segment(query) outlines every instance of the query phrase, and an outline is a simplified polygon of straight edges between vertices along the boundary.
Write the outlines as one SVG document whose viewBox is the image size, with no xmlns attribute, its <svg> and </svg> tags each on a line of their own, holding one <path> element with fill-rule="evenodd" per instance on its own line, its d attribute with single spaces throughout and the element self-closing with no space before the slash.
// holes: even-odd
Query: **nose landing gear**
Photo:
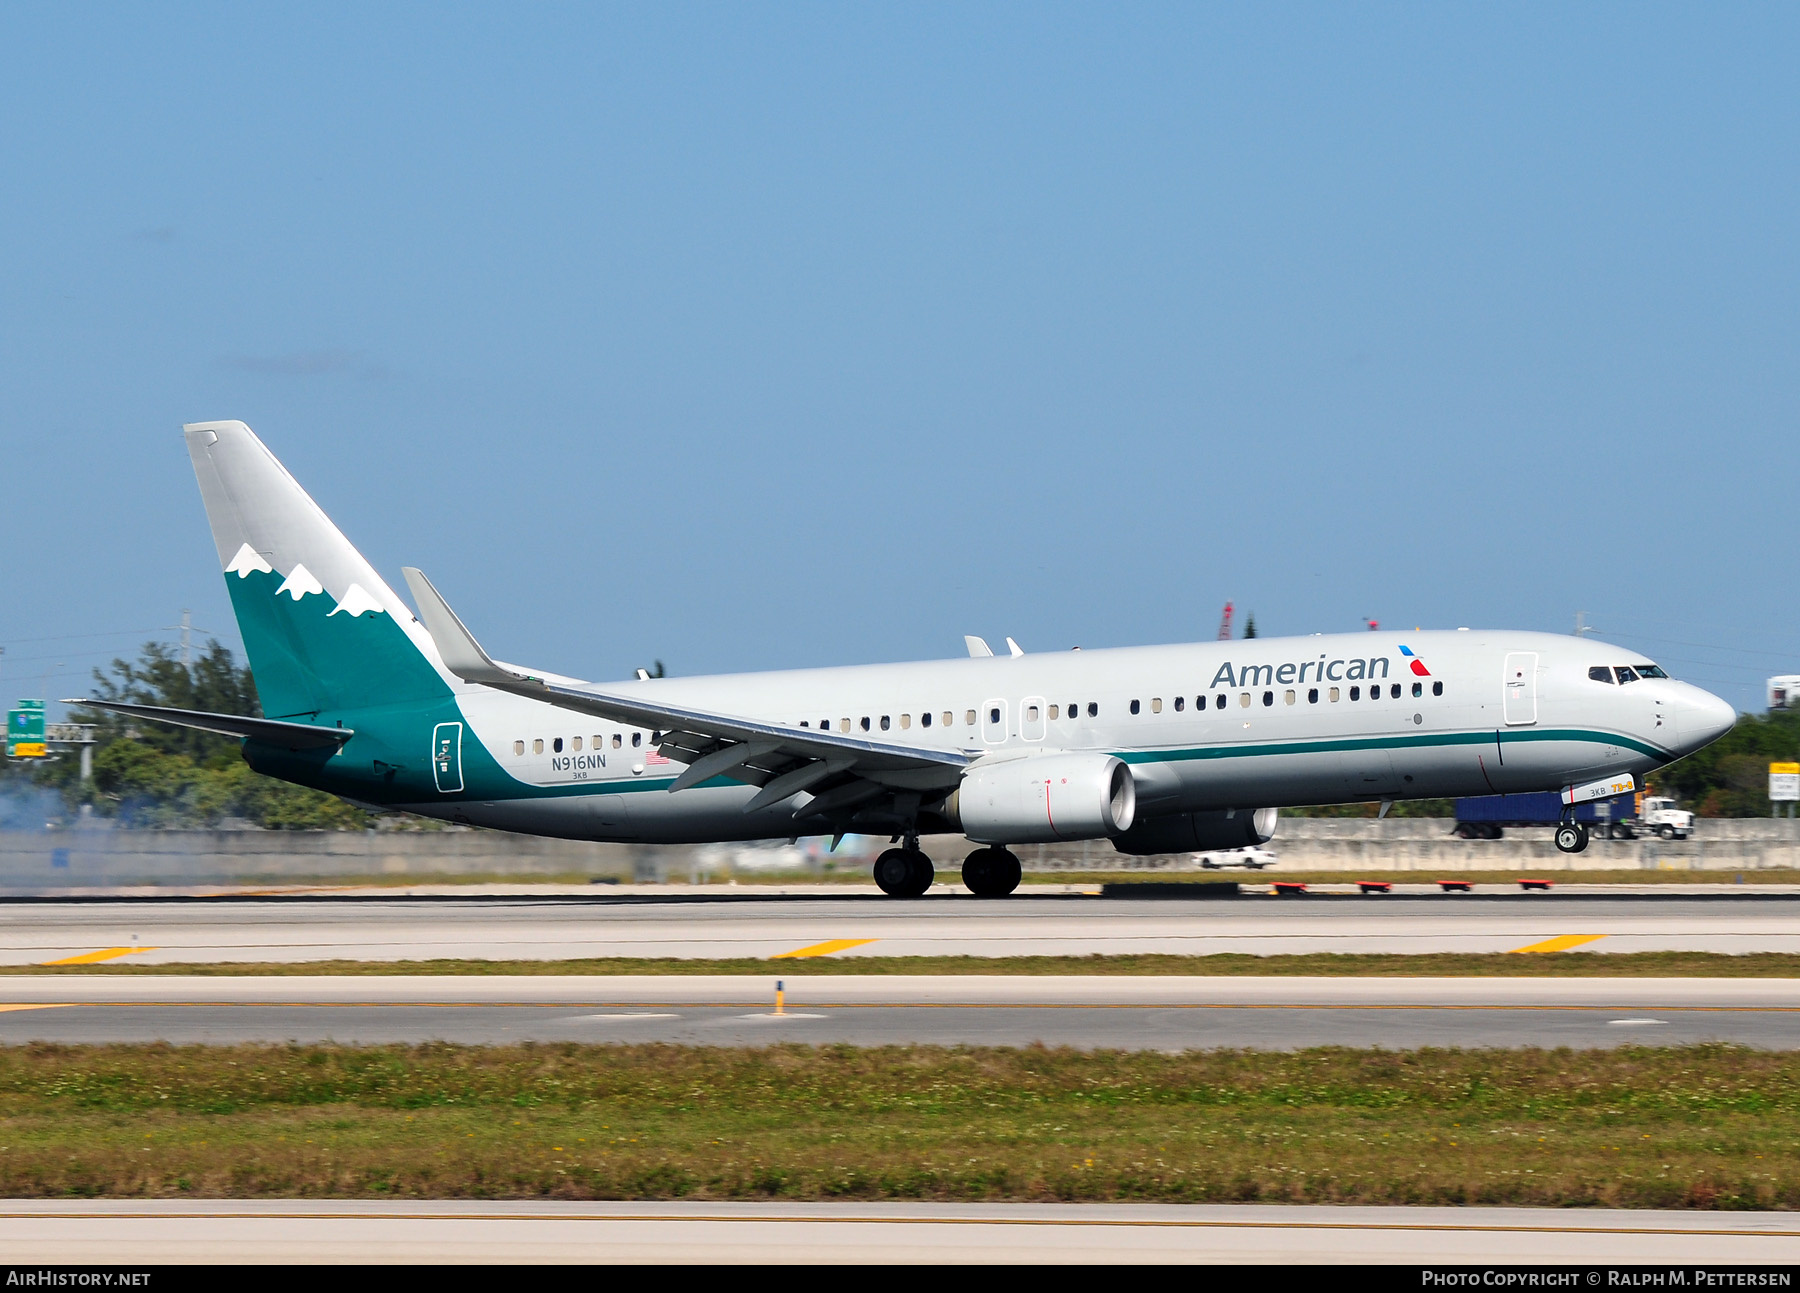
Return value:
<svg viewBox="0 0 1800 1293">
<path fill-rule="evenodd" d="M 1557 848 L 1564 853 L 1579 853 L 1585 850 L 1589 842 L 1589 832 L 1585 825 L 1566 819 L 1558 827 L 1555 833 L 1555 843 Z"/>
</svg>

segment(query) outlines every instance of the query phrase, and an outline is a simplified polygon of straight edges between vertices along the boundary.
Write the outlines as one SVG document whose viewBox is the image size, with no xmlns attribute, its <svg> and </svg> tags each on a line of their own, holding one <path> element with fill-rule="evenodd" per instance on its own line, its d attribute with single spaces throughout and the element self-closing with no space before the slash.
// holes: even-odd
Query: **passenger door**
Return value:
<svg viewBox="0 0 1800 1293">
<path fill-rule="evenodd" d="M 1007 712 L 1007 702 L 1003 699 L 990 699 L 984 703 L 981 714 L 983 742 L 987 744 L 994 745 L 1004 744 L 1008 735 Z"/>
<path fill-rule="evenodd" d="M 1537 720 L 1537 704 L 1536 681 L 1538 652 L 1510 652 L 1505 657 L 1503 685 L 1503 712 L 1505 724 L 1509 726 L 1533 725 Z"/>
</svg>

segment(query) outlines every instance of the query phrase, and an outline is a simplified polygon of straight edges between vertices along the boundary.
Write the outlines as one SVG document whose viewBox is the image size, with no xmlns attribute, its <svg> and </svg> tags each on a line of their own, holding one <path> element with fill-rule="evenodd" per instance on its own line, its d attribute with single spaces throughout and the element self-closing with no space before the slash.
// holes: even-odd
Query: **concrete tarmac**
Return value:
<svg viewBox="0 0 1800 1293">
<path fill-rule="evenodd" d="M 855 1204 L 254 1200 L 14 1201 L 0 1201 L 0 1249 L 14 1265 L 142 1266 L 183 1263 L 910 1263 L 1191 1263 L 1634 1266 L 1728 1264 L 1737 1268 L 1800 1263 L 1800 1214 L 1772 1212 L 1691 1212 L 1501 1208 L 1394 1208 L 1249 1205 Z"/>
<path fill-rule="evenodd" d="M 1589 953 L 1671 950 L 1726 952 L 1800 951 L 1800 892 L 1685 894 L 1525 894 L 1144 900 L 1022 893 L 998 902 L 948 894 L 909 902 L 861 895 L 758 895 L 719 888 L 682 897 L 612 894 L 395 897 L 391 895 L 0 901 L 0 965 L 132 958 L 140 963 L 421 959 L 556 959 L 594 957 L 766 958 L 786 956 L 1041 955 L 1355 952 L 1394 953 L 1515 951 L 1556 939 L 1573 940 Z"/>
<path fill-rule="evenodd" d="M 803 1043 L 1060 1046 L 1174 1051 L 1223 1047 L 1288 1050 L 1323 1045 L 1384 1048 L 1665 1045 L 1724 1040 L 1769 1049 L 1800 1049 L 1800 980 L 1144 977 L 791 976 L 778 1013 L 772 976 L 475 977 L 0 977 L 0 1042 L 345 1043 L 661 1042 L 733 1046 Z"/>
</svg>

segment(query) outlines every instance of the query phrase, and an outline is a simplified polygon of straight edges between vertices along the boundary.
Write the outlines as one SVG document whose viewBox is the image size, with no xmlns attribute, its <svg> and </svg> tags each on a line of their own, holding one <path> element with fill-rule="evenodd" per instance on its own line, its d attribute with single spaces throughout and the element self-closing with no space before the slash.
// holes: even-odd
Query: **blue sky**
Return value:
<svg viewBox="0 0 1800 1293">
<path fill-rule="evenodd" d="M 1752 708 L 1766 673 L 1800 671 L 1792 523 L 1800 329 L 1798 11 L 1789 6 L 311 5 L 5 6 L 0 21 L 0 442 L 9 510 L 0 585 L 0 695 L 82 692 L 86 670 L 180 616 L 236 640 L 178 427 L 202 418 L 247 420 L 397 587 L 401 564 L 421 564 L 497 655 L 602 680 L 660 656 L 676 674 L 953 655 L 967 632 L 1045 649 L 1211 638 L 1227 597 L 1269 634 L 1423 625 L 1571 629 L 1578 610 L 1605 634 Z"/>
</svg>

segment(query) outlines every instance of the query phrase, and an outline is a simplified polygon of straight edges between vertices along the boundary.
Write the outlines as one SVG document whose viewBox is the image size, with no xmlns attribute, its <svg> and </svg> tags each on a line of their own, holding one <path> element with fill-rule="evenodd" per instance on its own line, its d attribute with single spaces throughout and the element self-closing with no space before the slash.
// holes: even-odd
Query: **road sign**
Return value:
<svg viewBox="0 0 1800 1293">
<path fill-rule="evenodd" d="M 1791 801 L 1800 801 L 1800 763 L 1778 763 L 1772 762 L 1769 766 L 1769 798 L 1774 802 Z"/>
<path fill-rule="evenodd" d="M 44 700 L 20 700 L 15 708 L 9 711 L 6 746 L 6 756 L 16 758 L 41 758 L 46 756 L 46 706 Z"/>
</svg>

